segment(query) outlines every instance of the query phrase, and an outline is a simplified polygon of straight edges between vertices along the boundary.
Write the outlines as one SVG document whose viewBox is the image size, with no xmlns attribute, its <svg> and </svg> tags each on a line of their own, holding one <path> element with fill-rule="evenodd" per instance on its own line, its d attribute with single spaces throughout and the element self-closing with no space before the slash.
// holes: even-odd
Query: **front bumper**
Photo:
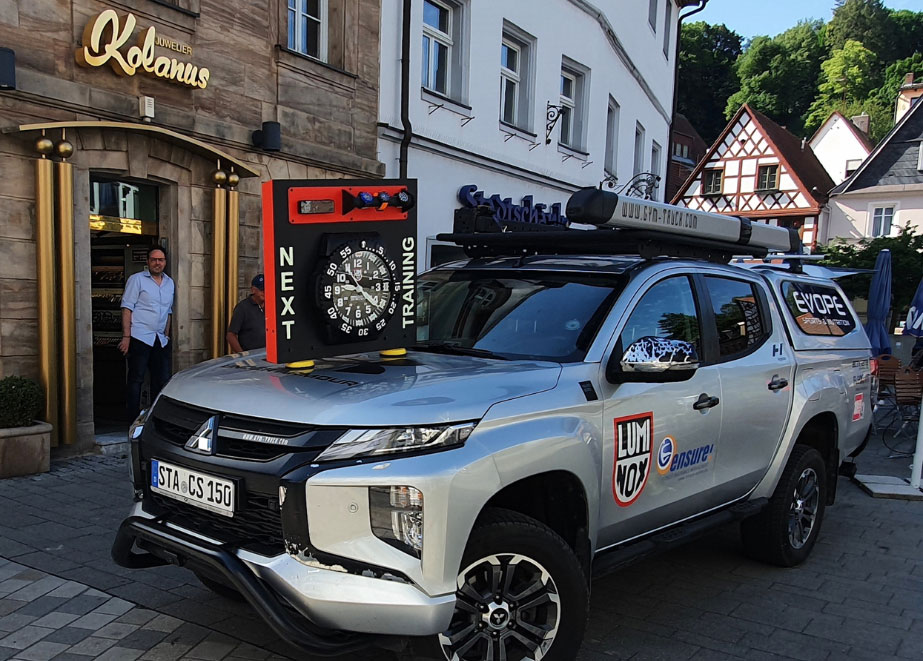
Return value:
<svg viewBox="0 0 923 661">
<path fill-rule="evenodd" d="M 412 585 L 304 565 L 288 554 L 267 557 L 219 544 L 147 516 L 138 508 L 121 525 L 111 554 L 118 564 L 131 568 L 175 564 L 219 576 L 241 593 L 280 637 L 309 653 L 324 656 L 335 656 L 355 651 L 373 644 L 379 635 L 428 635 L 446 629 L 456 605 L 454 595 L 429 597 Z M 137 545 L 143 553 L 132 550 Z"/>
</svg>

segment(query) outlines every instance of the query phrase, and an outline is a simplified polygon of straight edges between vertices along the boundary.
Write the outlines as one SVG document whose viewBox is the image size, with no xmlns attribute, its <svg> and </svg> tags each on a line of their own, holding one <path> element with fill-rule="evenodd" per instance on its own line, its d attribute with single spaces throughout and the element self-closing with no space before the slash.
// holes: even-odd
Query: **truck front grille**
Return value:
<svg viewBox="0 0 923 661">
<path fill-rule="evenodd" d="M 162 516 L 170 523 L 231 545 L 263 555 L 272 556 L 284 553 L 284 542 L 279 504 L 279 499 L 251 492 L 232 517 L 227 517 L 157 494 L 148 492 L 147 496 L 157 509 L 152 513 Z"/>
</svg>

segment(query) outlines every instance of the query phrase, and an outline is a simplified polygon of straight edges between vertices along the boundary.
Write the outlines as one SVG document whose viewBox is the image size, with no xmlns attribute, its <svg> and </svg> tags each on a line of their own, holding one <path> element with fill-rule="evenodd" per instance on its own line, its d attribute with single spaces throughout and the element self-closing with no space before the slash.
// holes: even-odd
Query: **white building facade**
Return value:
<svg viewBox="0 0 923 661">
<path fill-rule="evenodd" d="M 702 0 L 640 0 L 595 5 L 585 0 L 548 0 L 538 3 L 515 0 L 409 0 L 409 69 L 402 89 L 402 30 L 404 26 L 404 3 L 392 0 L 382 3 L 379 133 L 379 156 L 388 177 L 400 177 L 402 151 L 406 152 L 406 176 L 419 179 L 418 214 L 421 265 L 430 266 L 458 253 L 435 242 L 435 234 L 452 231 L 453 211 L 475 190 L 530 210 L 542 209 L 553 223 L 562 214 L 570 193 L 580 187 L 597 185 L 606 178 L 617 180 L 616 190 L 638 173 L 651 172 L 665 178 L 674 88 L 678 20 L 681 9 L 703 4 Z M 412 128 L 409 143 L 400 149 L 406 123 Z M 663 201 L 663 181 L 652 196 Z M 402 114 L 402 90 L 409 91 Z"/>
<path fill-rule="evenodd" d="M 866 132 L 869 119 L 868 115 L 855 117 L 851 120 L 838 112 L 833 112 L 809 140 L 809 145 L 835 184 L 840 184 L 855 172 L 872 151 L 873 146 Z M 857 127 L 857 122 L 864 126 L 864 130 Z"/>
</svg>

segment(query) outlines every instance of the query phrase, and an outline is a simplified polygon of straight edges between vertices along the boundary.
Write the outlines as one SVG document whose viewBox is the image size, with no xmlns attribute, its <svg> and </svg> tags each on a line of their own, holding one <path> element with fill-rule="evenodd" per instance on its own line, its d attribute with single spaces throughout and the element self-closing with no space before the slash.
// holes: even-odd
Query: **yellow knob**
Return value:
<svg viewBox="0 0 923 661">
<path fill-rule="evenodd" d="M 396 349 L 381 350 L 380 355 L 385 358 L 398 357 L 402 357 L 407 354 L 407 350 L 404 348 L 398 348 Z"/>
<path fill-rule="evenodd" d="M 286 362 L 285 367 L 291 369 L 299 369 L 312 368 L 315 366 L 315 362 L 312 360 L 303 360 L 287 363 Z"/>
</svg>

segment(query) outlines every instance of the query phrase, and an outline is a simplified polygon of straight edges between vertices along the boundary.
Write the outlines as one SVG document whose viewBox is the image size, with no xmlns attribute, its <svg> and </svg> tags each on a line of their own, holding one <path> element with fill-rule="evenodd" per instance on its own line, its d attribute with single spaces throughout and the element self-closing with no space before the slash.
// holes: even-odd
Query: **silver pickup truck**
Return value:
<svg viewBox="0 0 923 661">
<path fill-rule="evenodd" d="M 545 251 L 483 250 L 472 260 L 439 266 L 418 278 L 418 343 L 400 358 L 363 354 L 321 360 L 311 369 L 288 369 L 252 352 L 210 361 L 177 375 L 131 429 L 131 476 L 136 500 L 113 546 L 113 557 L 126 567 L 171 563 L 189 567 L 212 589 L 243 595 L 280 635 L 312 655 L 345 654 L 390 636 L 412 637 L 449 661 L 573 659 L 584 635 L 591 578 L 738 519 L 746 553 L 779 566 L 795 566 L 807 557 L 819 536 L 825 508 L 834 502 L 838 474 L 864 445 L 871 419 L 869 342 L 847 299 L 833 280 L 807 275 L 795 259 L 783 264 L 728 265 L 727 253 L 711 251 L 712 260 L 620 255 L 580 243 L 589 254 L 570 254 L 556 237 Z M 639 254 L 665 252 L 638 233 Z"/>
</svg>

